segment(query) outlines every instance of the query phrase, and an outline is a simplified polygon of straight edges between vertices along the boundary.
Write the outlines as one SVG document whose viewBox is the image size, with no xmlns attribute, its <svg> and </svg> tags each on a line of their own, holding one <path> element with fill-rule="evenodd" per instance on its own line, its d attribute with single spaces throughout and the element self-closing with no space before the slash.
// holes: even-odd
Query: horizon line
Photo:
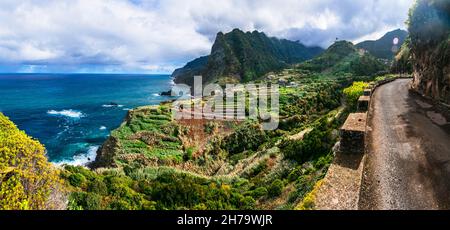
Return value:
<svg viewBox="0 0 450 230">
<path fill-rule="evenodd" d="M 16 74 L 32 74 L 36 75 L 41 74 L 51 74 L 58 75 L 56 74 L 65 75 L 90 75 L 88 74 L 97 75 L 171 75 L 171 73 L 133 73 L 119 72 L 121 73 L 115 72 L 111 73 L 105 72 L 90 72 L 92 73 L 86 72 L 81 73 L 77 72 L 32 72 L 34 73 L 26 72 L 0 72 L 0 75 L 5 74 L 11 74 L 9 75 Z"/>
</svg>

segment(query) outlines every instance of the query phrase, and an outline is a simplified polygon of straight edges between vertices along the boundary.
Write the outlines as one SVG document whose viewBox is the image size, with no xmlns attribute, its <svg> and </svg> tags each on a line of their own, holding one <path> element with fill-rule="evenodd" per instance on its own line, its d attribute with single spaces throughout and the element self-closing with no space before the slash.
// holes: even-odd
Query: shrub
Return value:
<svg viewBox="0 0 450 230">
<path fill-rule="evenodd" d="M 68 205 L 67 209 L 70 210 L 75 210 L 79 211 L 83 210 L 83 207 L 80 205 L 74 200 L 69 198 Z"/>
<path fill-rule="evenodd" d="M 291 159 L 296 161 L 300 164 L 304 163 L 309 160 L 312 160 L 329 153 L 334 145 L 335 141 L 331 134 L 332 130 L 331 124 L 328 123 L 326 118 L 322 118 L 318 123 L 313 129 L 313 130 L 305 135 L 302 140 L 286 140 L 282 143 L 281 147 L 284 154 L 286 158 Z"/>
<path fill-rule="evenodd" d="M 86 193 L 82 192 L 72 192 L 69 197 L 69 202 L 68 209 L 71 210 L 82 210 L 84 209 L 83 204 L 85 199 Z"/>
<path fill-rule="evenodd" d="M 194 210 L 207 210 L 207 206 L 203 203 L 201 203 L 196 205 L 191 209 Z"/>
<path fill-rule="evenodd" d="M 209 122 L 204 125 L 204 129 L 205 133 L 209 134 L 210 135 L 216 132 L 218 128 L 218 124 L 215 122 Z"/>
<path fill-rule="evenodd" d="M 302 173 L 300 169 L 298 168 L 296 168 L 290 172 L 287 179 L 288 179 L 289 182 L 291 182 L 295 181 L 300 177 Z"/>
<path fill-rule="evenodd" d="M 255 124 L 248 122 L 237 128 L 235 132 L 225 138 L 222 144 L 222 148 L 228 151 L 232 155 L 243 152 L 243 151 L 250 150 L 256 151 L 261 144 L 267 140 L 267 136 L 266 134 L 259 124 Z"/>
<path fill-rule="evenodd" d="M 249 196 L 245 196 L 247 197 L 242 198 L 240 201 L 241 206 L 240 207 L 241 210 L 251 210 L 255 209 L 255 202 L 256 204 L 255 200 L 251 197 Z"/>
<path fill-rule="evenodd" d="M 70 184 L 75 187 L 80 187 L 86 180 L 86 179 L 83 175 L 79 173 L 74 173 L 76 174 L 71 174 L 68 179 Z"/>
<path fill-rule="evenodd" d="M 330 165 L 333 160 L 333 154 L 328 154 L 328 155 L 320 157 L 315 163 L 314 161 L 314 168 L 319 169 L 323 169 L 321 168 L 328 167 Z"/>
<path fill-rule="evenodd" d="M 6 117 L 0 112 L 0 210 L 4 209 L 8 210 L 27 209 L 57 209 L 64 208 L 65 204 L 62 199 L 56 197 L 64 197 L 65 190 L 59 176 L 59 171 L 50 164 L 47 159 L 44 146 L 21 131 Z"/>
<path fill-rule="evenodd" d="M 98 210 L 102 209 L 101 204 L 101 196 L 97 194 L 93 193 L 79 192 L 74 192 L 70 195 L 69 200 L 69 209 L 76 210 Z"/>
<path fill-rule="evenodd" d="M 188 148 L 187 148 L 184 156 L 184 160 L 187 161 L 191 160 L 193 159 L 193 155 L 196 150 L 196 148 L 194 147 L 190 147 Z"/>
<path fill-rule="evenodd" d="M 75 166 L 67 165 L 63 167 L 65 170 L 71 173 L 76 173 L 80 174 L 86 178 L 87 180 L 91 180 L 95 178 L 96 176 L 96 174 L 92 171 L 83 167 L 79 166 Z"/>
<path fill-rule="evenodd" d="M 250 177 L 254 177 L 258 175 L 267 169 L 268 165 L 266 164 L 268 164 L 268 160 L 266 159 L 258 163 L 255 167 L 251 169 L 248 176 Z"/>
<path fill-rule="evenodd" d="M 107 195 L 108 193 L 108 189 L 105 183 L 100 179 L 96 179 L 89 183 L 88 190 L 89 192 L 96 193 L 102 195 Z"/>
<path fill-rule="evenodd" d="M 268 193 L 268 192 L 267 188 L 263 187 L 259 187 L 257 188 L 251 192 L 251 196 L 256 199 L 267 195 Z"/>
<path fill-rule="evenodd" d="M 276 180 L 272 182 L 272 183 L 269 187 L 268 191 L 268 195 L 272 198 L 276 197 L 280 195 L 281 195 L 282 191 L 284 186 L 282 181 L 280 179 L 276 179 Z"/>
<path fill-rule="evenodd" d="M 315 207 L 315 201 L 317 193 L 319 189 L 323 183 L 323 180 L 319 180 L 315 185 L 314 188 L 311 192 L 307 194 L 303 200 L 295 209 L 298 210 L 313 210 Z"/>
<path fill-rule="evenodd" d="M 102 209 L 101 204 L 101 197 L 99 194 L 93 193 L 87 193 L 86 200 L 86 209 L 89 210 L 100 210 Z"/>
<path fill-rule="evenodd" d="M 343 92 L 345 96 L 346 102 L 350 109 L 354 111 L 355 109 L 356 111 L 357 100 L 358 102 L 359 97 L 363 95 L 364 89 L 368 87 L 368 83 L 362 82 L 353 82 L 353 85 L 345 89 L 344 90 Z"/>
<path fill-rule="evenodd" d="M 116 210 L 132 210 L 132 208 L 126 201 L 118 199 L 119 200 L 116 200 L 112 201 L 109 205 L 109 209 Z"/>
</svg>

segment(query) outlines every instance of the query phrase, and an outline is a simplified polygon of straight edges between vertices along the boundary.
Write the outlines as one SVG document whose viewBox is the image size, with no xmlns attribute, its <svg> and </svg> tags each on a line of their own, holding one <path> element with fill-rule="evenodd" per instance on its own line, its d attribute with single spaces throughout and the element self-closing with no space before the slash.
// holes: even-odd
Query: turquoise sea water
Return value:
<svg viewBox="0 0 450 230">
<path fill-rule="evenodd" d="M 77 165 L 82 165 L 95 159 L 96 150 L 105 140 L 111 131 L 121 124 L 128 110 L 135 107 L 152 104 L 157 104 L 170 98 L 158 95 L 159 93 L 170 89 L 172 81 L 169 75 L 126 75 L 86 74 L 0 74 L 0 111 L 10 118 L 21 129 L 44 144 L 47 150 L 50 161 L 57 163 L 65 163 Z"/>
</svg>

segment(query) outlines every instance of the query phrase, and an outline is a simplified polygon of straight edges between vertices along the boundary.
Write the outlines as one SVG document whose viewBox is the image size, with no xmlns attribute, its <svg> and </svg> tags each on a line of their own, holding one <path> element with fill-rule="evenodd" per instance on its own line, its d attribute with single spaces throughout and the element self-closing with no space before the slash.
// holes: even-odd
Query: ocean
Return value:
<svg viewBox="0 0 450 230">
<path fill-rule="evenodd" d="M 120 126 L 129 109 L 145 105 L 156 105 L 171 98 L 158 94 L 170 89 L 173 82 L 169 75 L 137 75 L 115 74 L 0 74 L 0 111 L 11 119 L 18 127 L 29 135 L 39 140 L 46 147 L 49 160 L 54 163 L 59 164 L 84 165 L 95 160 L 97 150 L 106 139 L 112 130 Z"/>
</svg>

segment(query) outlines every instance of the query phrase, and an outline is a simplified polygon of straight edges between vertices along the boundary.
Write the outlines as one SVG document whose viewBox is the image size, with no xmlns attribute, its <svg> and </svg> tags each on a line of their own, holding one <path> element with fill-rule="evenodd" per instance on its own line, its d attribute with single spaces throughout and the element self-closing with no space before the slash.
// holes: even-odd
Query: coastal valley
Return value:
<svg viewBox="0 0 450 230">
<path fill-rule="evenodd" d="M 173 114 L 177 97 L 173 97 L 159 104 L 142 106 L 129 110 L 121 125 L 112 131 L 97 153 L 95 161 L 84 166 L 54 165 L 47 161 L 45 147 L 36 140 L 21 131 L 5 116 L 0 113 L 0 209 L 128 210 L 311 210 L 317 208 L 315 204 L 316 195 L 335 159 L 337 149 L 341 140 L 340 130 L 350 113 L 358 112 L 358 100 L 369 86 L 390 81 L 397 78 L 413 78 L 410 89 L 441 103 L 450 103 L 450 82 L 448 78 L 448 51 L 450 28 L 444 26 L 436 40 L 424 39 L 429 34 L 419 29 L 423 15 L 439 6 L 448 10 L 448 3 L 431 7 L 419 0 L 411 11 L 408 27 L 409 31 L 395 30 L 374 41 L 366 41 L 358 44 L 338 39 L 326 49 L 306 46 L 298 42 L 275 38 L 258 31 L 246 32 L 236 29 L 227 33 L 219 32 L 209 55 L 195 59 L 173 73 L 174 82 L 193 86 L 194 76 L 202 75 L 204 84 L 212 83 L 222 86 L 229 84 L 263 84 L 279 86 L 279 101 L 278 128 L 266 131 L 262 126 L 264 120 L 252 118 L 229 120 L 183 118 L 175 119 Z M 430 55 L 439 62 L 429 62 Z M 208 98 L 200 98 L 200 104 L 204 103 Z M 249 100 L 246 94 L 245 103 Z"/>
</svg>

